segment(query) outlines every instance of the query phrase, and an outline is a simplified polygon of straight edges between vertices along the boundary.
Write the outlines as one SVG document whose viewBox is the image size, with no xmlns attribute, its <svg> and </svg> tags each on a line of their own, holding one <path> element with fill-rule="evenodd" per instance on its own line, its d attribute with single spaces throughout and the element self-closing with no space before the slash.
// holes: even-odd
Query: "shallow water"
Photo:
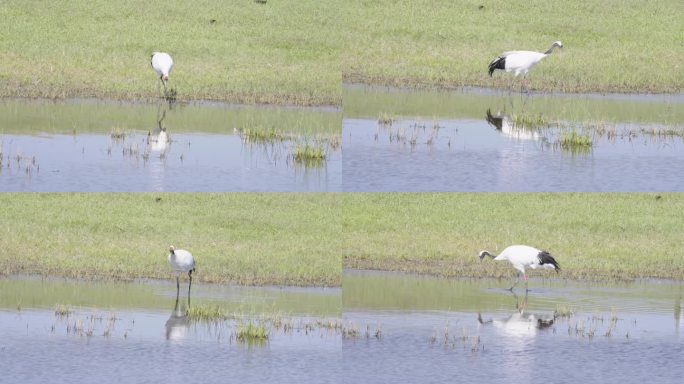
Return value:
<svg viewBox="0 0 684 384">
<path fill-rule="evenodd" d="M 684 101 L 680 96 L 630 98 L 589 95 L 567 96 L 541 95 L 520 96 L 503 93 L 419 92 L 352 87 L 344 90 L 342 145 L 344 149 L 342 165 L 344 191 L 658 191 L 684 191 L 684 182 L 677 175 L 684 171 Z M 584 135 L 592 141 L 591 146 L 563 147 L 562 138 L 571 132 Z M 534 119 L 541 117 L 545 122 L 538 126 L 514 124 L 516 115 Z"/>
<path fill-rule="evenodd" d="M 517 296 L 502 288 L 510 282 L 494 280 L 454 280 L 384 273 L 346 271 L 343 280 L 344 322 L 360 328 L 360 337 L 345 337 L 343 344 L 343 368 L 346 382 L 456 382 L 466 381 L 504 383 L 519 382 L 610 382 L 635 383 L 649 380 L 660 383 L 678 383 L 684 373 L 679 357 L 684 350 L 682 318 L 683 286 L 679 283 L 661 281 L 613 284 L 580 283 L 532 280 L 527 298 L 519 289 Z M 554 312 L 564 313 L 568 308 L 574 312 L 570 317 L 554 316 Z"/>
<path fill-rule="evenodd" d="M 341 187 L 341 150 L 329 140 L 339 142 L 340 116 L 339 112 L 285 108 L 268 108 L 194 105 L 177 106 L 75 101 L 56 103 L 37 101 L 6 100 L 0 103 L 0 191 L 185 191 L 339 191 Z M 296 162 L 292 154 L 296 145 L 313 142 L 325 149 L 327 159 L 314 163 Z M 263 130 L 275 129 L 287 138 L 268 142 L 248 142 L 242 134 L 244 129 Z"/>
<path fill-rule="evenodd" d="M 182 293 L 177 307 L 175 299 L 175 284 L 165 282 L 111 283 L 90 283 L 69 281 L 13 278 L 0 280 L 2 296 L 0 303 L 0 359 L 3 363 L 3 373 L 0 382 L 99 382 L 103 381 L 188 383 L 201 374 L 209 383 L 236 380 L 247 383 L 277 382 L 300 383 L 339 383 L 341 360 L 341 338 L 339 330 L 307 325 L 319 320 L 338 319 L 340 307 L 339 290 L 325 289 L 224 287 L 213 285 L 193 284 L 192 305 L 218 305 L 227 313 L 246 314 L 244 319 L 257 319 L 263 314 L 279 314 L 293 326 L 288 329 L 268 323 L 269 339 L 262 343 L 243 342 L 236 339 L 237 319 L 207 323 L 189 321 L 185 315 L 187 298 Z M 66 317 L 55 313 L 56 304 L 66 304 L 71 311 Z"/>
</svg>

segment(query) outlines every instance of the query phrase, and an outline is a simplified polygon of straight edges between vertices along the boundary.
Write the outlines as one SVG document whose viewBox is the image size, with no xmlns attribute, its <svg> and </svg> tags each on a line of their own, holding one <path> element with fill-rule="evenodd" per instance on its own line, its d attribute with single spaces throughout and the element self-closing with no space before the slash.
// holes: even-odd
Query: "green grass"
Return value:
<svg viewBox="0 0 684 384">
<path fill-rule="evenodd" d="M 186 314 L 188 319 L 192 321 L 202 321 L 204 322 L 225 320 L 226 316 L 225 314 L 218 305 L 196 305 L 188 308 Z"/>
<path fill-rule="evenodd" d="M 305 165 L 306 166 L 321 166 L 326 159 L 326 152 L 321 144 L 311 144 L 307 142 L 303 142 L 301 143 L 297 143 L 292 150 L 291 156 L 296 163 Z"/>
<path fill-rule="evenodd" d="M 265 324 L 252 322 L 250 319 L 246 322 L 241 322 L 237 324 L 237 328 L 235 333 L 237 341 L 243 342 L 249 344 L 258 344 L 263 343 L 267 341 L 269 337 L 269 332 Z"/>
<path fill-rule="evenodd" d="M 191 3 L 178 1 L 117 2 L 79 0 L 47 4 L 28 1 L 3 2 L 0 6 L 0 18 L 11 21 L 0 33 L 0 97 L 98 97 L 134 100 L 158 99 L 157 79 L 149 64 L 150 53 L 161 50 L 171 53 L 175 62 L 169 82 L 170 96 L 177 100 L 220 100 L 233 102 L 308 105 L 340 105 L 342 81 L 395 86 L 449 88 L 459 86 L 510 87 L 512 77 L 498 73 L 491 79 L 486 72 L 489 61 L 504 51 L 517 49 L 544 50 L 555 40 L 562 40 L 566 49 L 544 60 L 529 74 L 530 88 L 568 92 L 600 91 L 633 92 L 680 92 L 684 81 L 684 54 L 676 42 L 684 33 L 680 19 L 681 3 L 675 0 L 644 1 L 566 2 L 560 1 L 500 2 L 476 0 L 438 1 L 353 0 L 344 2 L 325 0 L 214 3 L 206 0 Z"/>
<path fill-rule="evenodd" d="M 593 144 L 592 138 L 588 135 L 583 133 L 579 133 L 574 130 L 569 131 L 562 131 L 559 139 L 558 144 L 562 150 L 574 152 L 588 152 L 592 148 Z"/>
<path fill-rule="evenodd" d="M 169 87 L 175 90 L 177 100 L 223 100 L 233 102 L 308 105 L 331 105 L 340 103 L 340 78 L 339 40 L 331 36 L 335 32 L 340 33 L 337 13 L 332 1 L 307 0 L 295 2 L 273 1 L 264 4 L 248 1 L 221 3 L 203 0 L 191 3 L 179 1 L 119 2 L 75 0 L 48 4 L 33 1 L 0 3 L 0 18 L 12 21 L 0 33 L 0 96 L 57 97 L 101 97 L 123 99 L 148 99 L 158 97 L 158 80 L 150 66 L 150 56 L 153 51 L 165 51 L 171 54 L 175 64 L 170 75 Z"/>
<path fill-rule="evenodd" d="M 239 130 L 240 134 L 244 141 L 251 142 L 267 142 L 282 141 L 287 139 L 287 136 L 277 129 L 273 127 L 252 127 L 248 128 Z"/>
<path fill-rule="evenodd" d="M 547 127 L 549 124 L 548 120 L 541 114 L 536 115 L 524 114 L 515 114 L 512 118 L 513 123 L 516 128 L 530 128 L 532 129 L 542 127 Z"/>
<path fill-rule="evenodd" d="M 480 250 L 486 249 L 495 254 L 511 244 L 526 244 L 547 250 L 556 257 L 563 269 L 558 277 L 574 279 L 603 279 L 662 278 L 684 279 L 684 255 L 679 251 L 682 239 L 681 229 L 684 225 L 684 194 L 620 193 L 369 193 L 365 194 L 344 194 L 343 217 L 345 243 L 344 268 L 374 269 L 423 273 L 449 277 L 513 277 L 515 272 L 508 263 L 480 262 L 477 256 Z"/>
<path fill-rule="evenodd" d="M 94 193 L 64 194 L 0 193 L 0 234 L 0 274 L 29 273 L 84 278 L 130 279 L 135 278 L 168 278 L 172 276 L 167 261 L 169 244 L 192 251 L 197 263 L 197 270 L 193 277 L 197 281 L 260 285 L 265 284 L 339 286 L 341 277 L 341 225 L 339 195 L 332 194 L 262 193 L 200 193 Z"/>
<path fill-rule="evenodd" d="M 504 51 L 517 50 L 545 51 L 554 40 L 561 40 L 565 46 L 561 53 L 556 51 L 530 71 L 528 78 L 531 89 L 570 92 L 680 92 L 684 83 L 684 67 L 678 63 L 684 62 L 684 51 L 675 41 L 684 34 L 684 25 L 681 21 L 682 5 L 678 0 L 640 1 L 569 2 L 558 0 L 537 0 L 522 2 L 507 2 L 474 0 L 444 1 L 424 0 L 399 2 L 388 0 L 369 1 L 358 0 L 344 2 L 336 11 L 343 16 L 346 33 L 342 34 L 343 60 L 343 81 L 406 87 L 437 87 L 478 86 L 509 88 L 512 80 L 510 74 L 496 73 L 491 79 L 487 72 L 489 62 Z"/>
<path fill-rule="evenodd" d="M 340 285 L 342 267 L 416 272 L 451 277 L 512 277 L 515 271 L 504 263 L 480 262 L 477 255 L 484 248 L 496 254 L 508 245 L 522 243 L 545 249 L 557 257 L 563 269 L 559 277 L 574 279 L 684 278 L 684 256 L 680 253 L 684 203 L 684 193 L 377 193 L 313 194 L 287 193 L 270 194 L 218 193 L 87 193 L 5 193 L 0 195 L 0 274 L 20 273 L 107 279 L 170 278 L 166 257 L 169 244 L 192 251 L 197 261 L 196 281 L 247 284 Z"/>
</svg>

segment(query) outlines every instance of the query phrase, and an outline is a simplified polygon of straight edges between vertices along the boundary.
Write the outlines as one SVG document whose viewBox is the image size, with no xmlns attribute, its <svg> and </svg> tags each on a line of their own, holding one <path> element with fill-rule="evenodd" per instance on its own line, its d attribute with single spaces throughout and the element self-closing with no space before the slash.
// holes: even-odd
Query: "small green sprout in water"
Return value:
<svg viewBox="0 0 684 384">
<path fill-rule="evenodd" d="M 385 113 L 383 113 L 379 116 L 378 123 L 385 126 L 390 126 L 394 123 L 394 119 Z"/>
<path fill-rule="evenodd" d="M 110 134 L 110 137 L 114 140 L 122 140 L 126 138 L 127 134 L 122 128 L 116 127 L 117 128 L 113 128 Z"/>
<path fill-rule="evenodd" d="M 236 338 L 239 341 L 250 344 L 257 343 L 262 343 L 268 340 L 269 336 L 269 333 L 265 325 L 253 323 L 251 320 L 246 323 L 240 323 L 237 325 Z"/>
<path fill-rule="evenodd" d="M 201 305 L 188 308 L 186 313 L 189 320 L 194 321 L 217 321 L 222 320 L 226 318 L 226 316 L 219 306 L 215 305 Z"/>
<path fill-rule="evenodd" d="M 287 139 L 286 135 L 274 127 L 267 128 L 253 127 L 248 128 L 240 129 L 237 130 L 241 136 L 244 141 L 249 142 L 269 142 L 282 141 Z"/>
<path fill-rule="evenodd" d="M 59 304 L 55 306 L 55 315 L 59 317 L 66 317 L 70 316 L 73 312 L 67 305 L 61 304 Z"/>
<path fill-rule="evenodd" d="M 571 308 L 566 305 L 562 304 L 558 304 L 554 313 L 554 318 L 561 318 L 570 317 L 572 316 L 574 312 Z"/>
<path fill-rule="evenodd" d="M 358 337 L 360 333 L 358 327 L 355 323 L 351 322 L 350 321 L 347 325 L 343 325 L 342 330 L 341 328 L 342 337 L 345 338 L 354 338 Z"/>
</svg>

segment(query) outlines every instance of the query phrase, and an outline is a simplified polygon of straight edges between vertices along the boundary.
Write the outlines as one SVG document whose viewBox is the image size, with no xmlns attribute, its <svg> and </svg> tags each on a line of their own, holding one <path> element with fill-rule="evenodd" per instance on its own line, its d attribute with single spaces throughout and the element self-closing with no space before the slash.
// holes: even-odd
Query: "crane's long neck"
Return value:
<svg viewBox="0 0 684 384">
<path fill-rule="evenodd" d="M 492 254 L 487 251 L 483 251 L 483 257 L 488 256 L 493 259 L 494 259 L 498 256 Z"/>
<path fill-rule="evenodd" d="M 545 52 L 543 53 L 546 55 L 550 55 L 558 45 L 556 45 L 555 43 Z"/>
</svg>

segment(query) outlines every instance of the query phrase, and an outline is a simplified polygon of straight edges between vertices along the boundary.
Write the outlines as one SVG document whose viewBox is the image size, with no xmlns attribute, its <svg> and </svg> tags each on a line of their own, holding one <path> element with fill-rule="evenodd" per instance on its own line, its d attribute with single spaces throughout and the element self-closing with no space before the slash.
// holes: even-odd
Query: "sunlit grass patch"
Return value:
<svg viewBox="0 0 684 384">
<path fill-rule="evenodd" d="M 323 164 L 327 157 L 325 148 L 319 143 L 315 144 L 311 144 L 307 142 L 295 144 L 291 154 L 292 158 L 296 163 L 308 166 L 319 166 Z"/>
<path fill-rule="evenodd" d="M 249 127 L 251 128 L 238 129 L 238 132 L 244 141 L 249 142 L 269 142 L 282 141 L 290 138 L 280 130 L 274 127 L 263 128 L 259 127 Z"/>
<path fill-rule="evenodd" d="M 513 123 L 516 128 L 536 128 L 545 127 L 549 125 L 549 121 L 541 114 L 534 115 L 524 114 L 515 114 L 512 118 Z"/>
<path fill-rule="evenodd" d="M 204 322 L 222 320 L 226 318 L 226 316 L 219 306 L 215 305 L 196 305 L 187 309 L 187 319 L 194 321 L 206 321 Z"/>
<path fill-rule="evenodd" d="M 262 323 L 257 323 L 250 320 L 245 321 L 247 322 L 241 322 L 237 324 L 237 328 L 235 334 L 237 340 L 244 343 L 251 344 L 256 344 L 265 343 L 269 338 L 269 332 L 266 326 Z"/>
<path fill-rule="evenodd" d="M 559 147 L 563 150 L 569 151 L 575 153 L 582 153 L 589 152 L 593 145 L 593 140 L 588 134 L 580 133 L 574 130 L 570 131 L 565 131 L 561 132 L 558 142 Z"/>
</svg>

